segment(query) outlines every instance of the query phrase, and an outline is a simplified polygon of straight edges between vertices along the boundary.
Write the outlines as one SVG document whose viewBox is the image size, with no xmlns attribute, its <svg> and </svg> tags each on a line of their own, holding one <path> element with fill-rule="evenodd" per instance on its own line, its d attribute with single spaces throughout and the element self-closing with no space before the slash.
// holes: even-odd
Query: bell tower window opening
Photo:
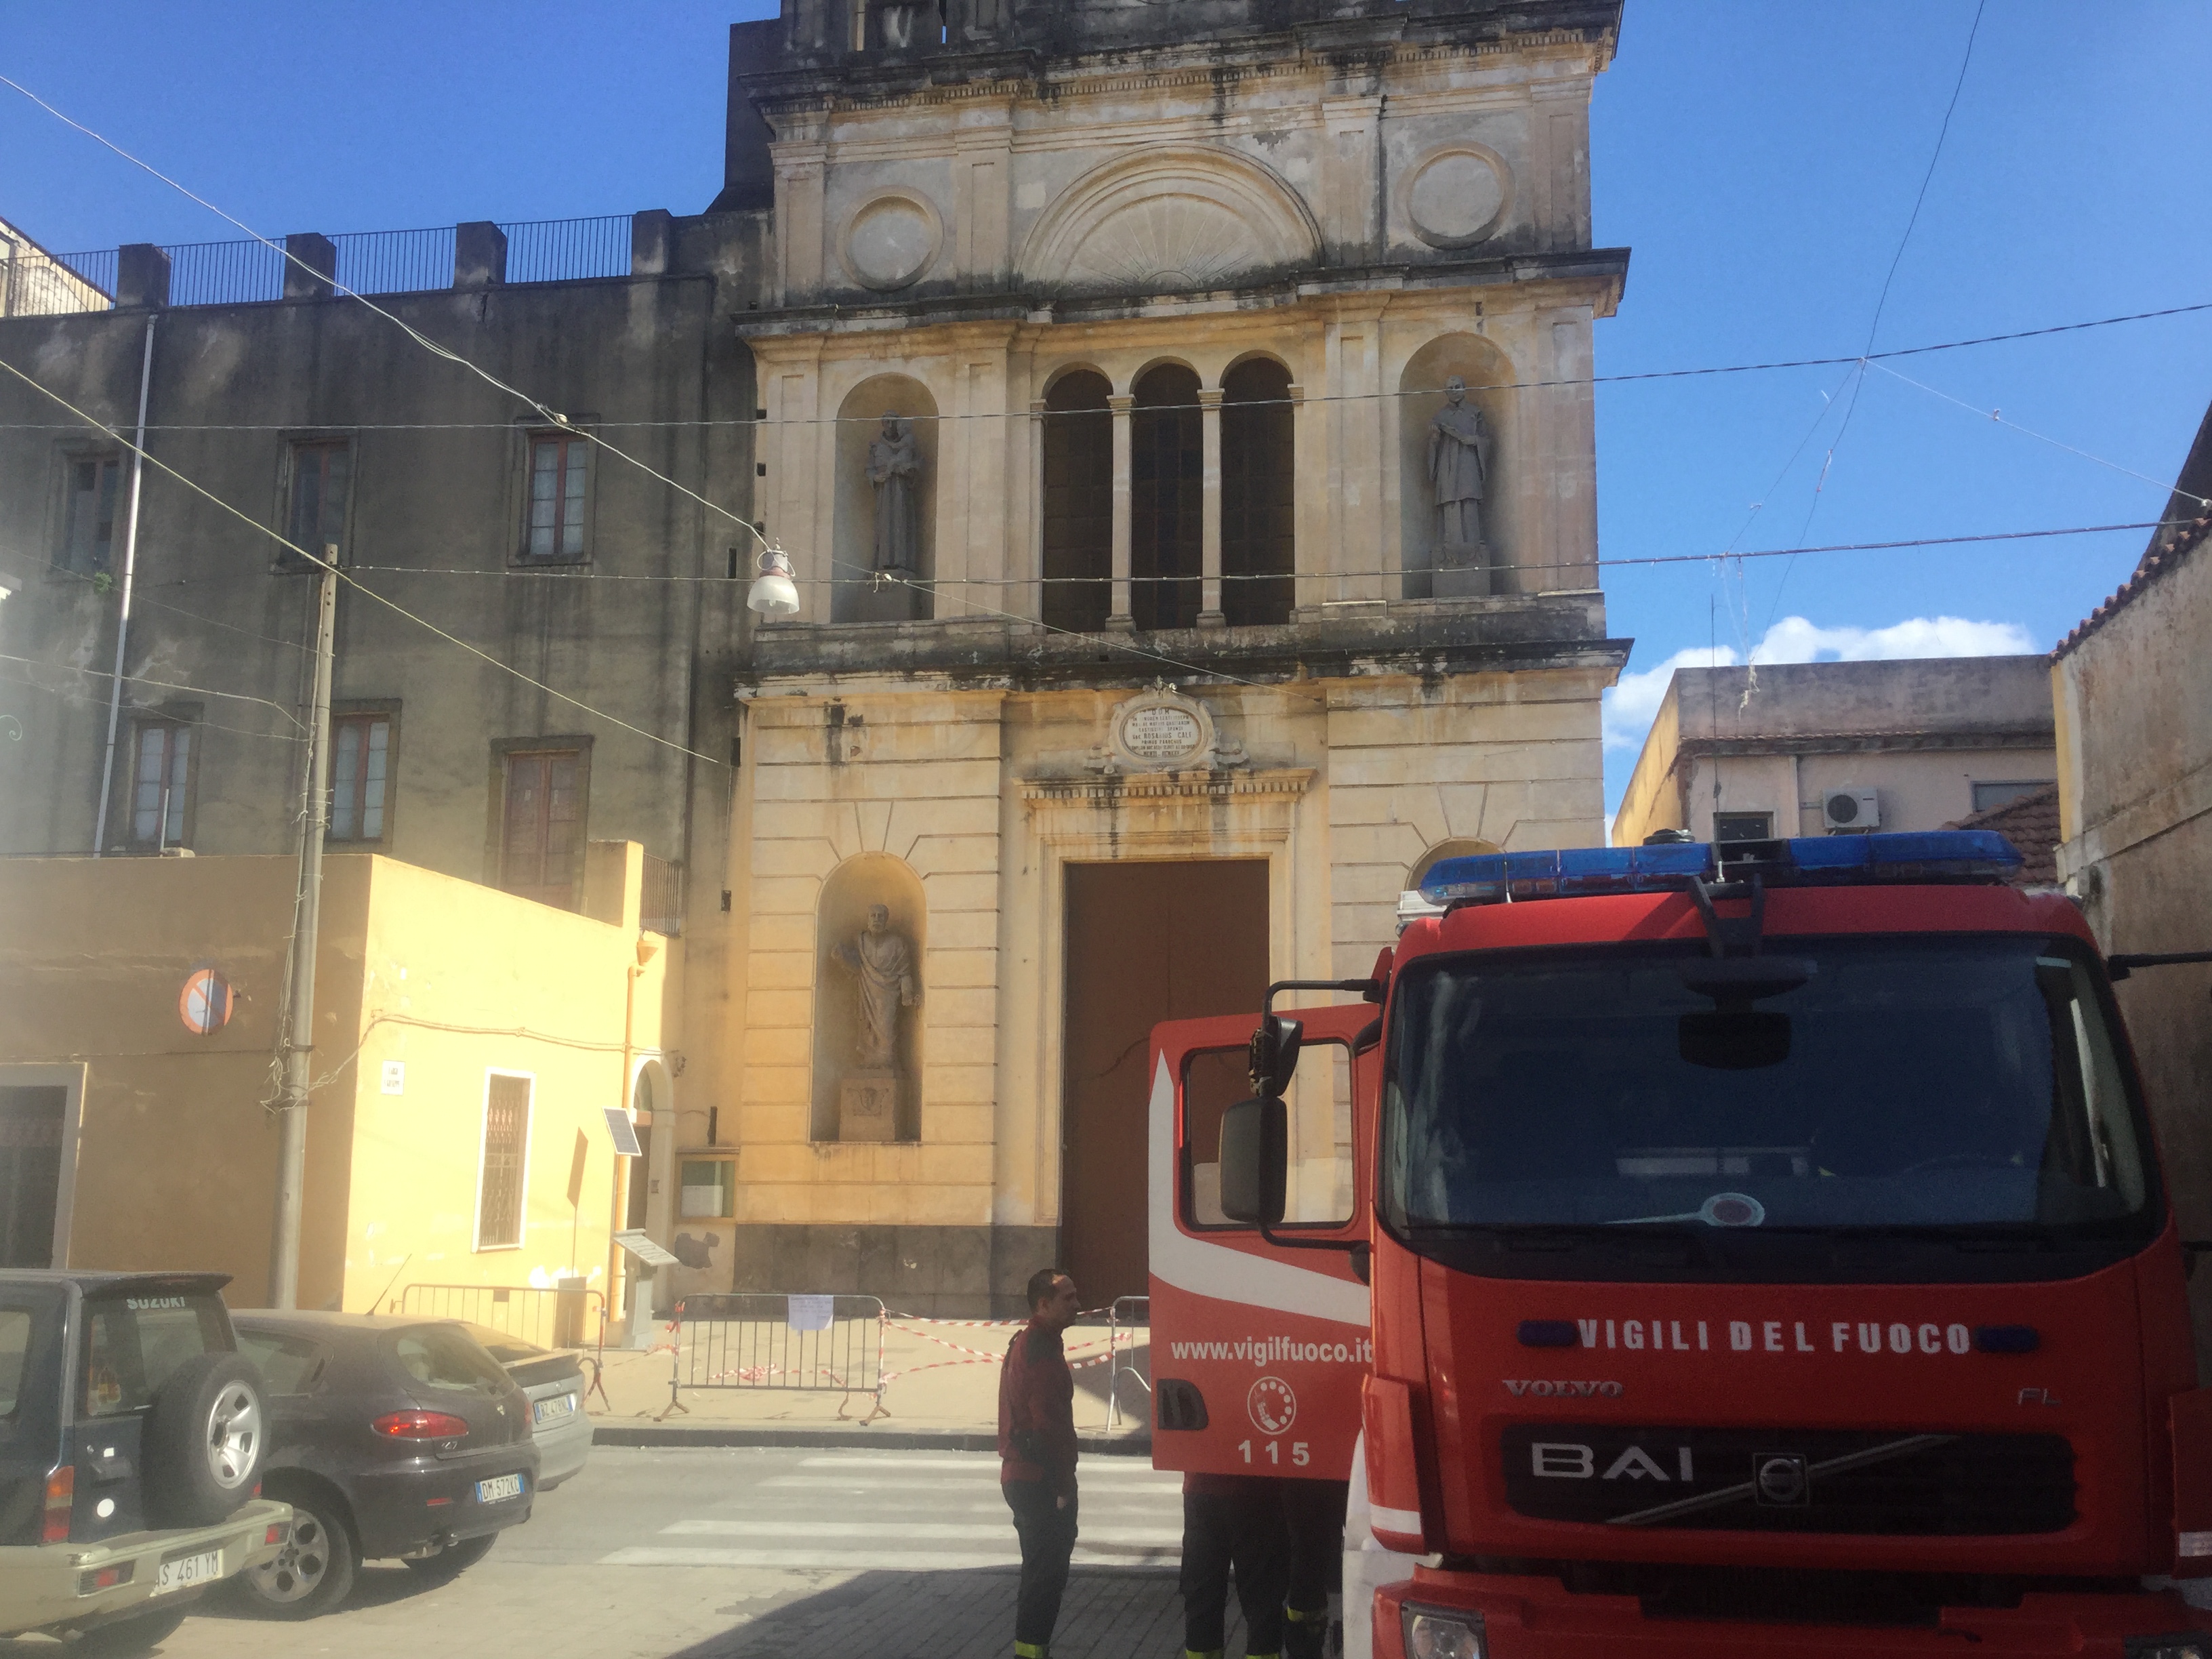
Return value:
<svg viewBox="0 0 2212 1659">
<path fill-rule="evenodd" d="M 1131 614 L 1138 630 L 1194 628 L 1201 605 L 1202 428 L 1197 374 L 1182 365 L 1164 364 L 1148 371 L 1136 384 L 1132 435 Z"/>
<path fill-rule="evenodd" d="M 1047 392 L 1043 419 L 1042 620 L 1049 626 L 1087 632 L 1103 629 L 1109 613 L 1112 558 L 1113 419 L 1109 408 L 1109 383 L 1096 372 L 1083 370 L 1064 375 Z"/>
<path fill-rule="evenodd" d="M 1224 378 L 1221 423 L 1222 606 L 1229 626 L 1287 623 L 1294 601 L 1295 539 L 1294 486 L 1295 465 L 1294 419 L 1289 370 L 1271 359 L 1255 359 L 1236 365 Z"/>
</svg>

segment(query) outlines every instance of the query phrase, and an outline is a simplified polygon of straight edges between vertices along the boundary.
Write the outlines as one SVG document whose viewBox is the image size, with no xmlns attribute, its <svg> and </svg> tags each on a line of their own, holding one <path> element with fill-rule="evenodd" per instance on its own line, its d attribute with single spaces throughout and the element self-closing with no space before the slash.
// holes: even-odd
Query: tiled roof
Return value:
<svg viewBox="0 0 2212 1659">
<path fill-rule="evenodd" d="M 2208 514 L 2179 527 L 2172 536 L 2146 553 L 2130 579 L 2057 645 L 2051 654 L 2054 661 L 2075 649 L 2156 580 L 2179 568 L 2190 556 L 2204 544 L 2212 528 L 2212 516 Z"/>
<path fill-rule="evenodd" d="M 1950 830 L 1990 830 L 2004 835 L 2022 857 L 2022 866 L 2012 884 L 2020 886 L 2051 886 L 2057 884 L 2055 851 L 2060 839 L 2059 788 L 2056 782 L 1943 826 Z"/>
</svg>

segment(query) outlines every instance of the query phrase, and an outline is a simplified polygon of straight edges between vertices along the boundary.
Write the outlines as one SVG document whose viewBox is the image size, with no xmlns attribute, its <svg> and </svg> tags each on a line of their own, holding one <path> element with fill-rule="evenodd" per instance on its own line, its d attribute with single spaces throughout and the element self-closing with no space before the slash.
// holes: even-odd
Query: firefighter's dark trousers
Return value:
<svg viewBox="0 0 2212 1659">
<path fill-rule="evenodd" d="M 1186 1652 L 1200 1656 L 1219 1655 L 1224 1645 L 1225 1604 L 1232 1574 L 1246 1626 L 1245 1651 L 1253 1656 L 1280 1654 L 1284 1638 L 1284 1600 L 1290 1565 L 1288 1541 L 1275 1483 L 1256 1478 L 1233 1492 L 1185 1492 L 1181 1587 L 1184 1604 Z"/>
<path fill-rule="evenodd" d="M 1008 1480 L 1001 1487 L 1012 1511 L 1022 1554 L 1015 1630 L 1016 1654 L 1022 1659 L 1041 1659 L 1048 1653 L 1069 1572 L 1069 1562 L 1077 1536 L 1077 1498 L 1072 1491 L 1064 1507 L 1059 1506 L 1050 1480 Z"/>
</svg>

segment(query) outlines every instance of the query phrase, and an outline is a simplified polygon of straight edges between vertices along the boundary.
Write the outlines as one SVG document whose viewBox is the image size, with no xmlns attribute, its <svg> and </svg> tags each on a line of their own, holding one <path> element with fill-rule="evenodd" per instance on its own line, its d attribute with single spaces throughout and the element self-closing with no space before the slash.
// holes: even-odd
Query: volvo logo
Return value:
<svg viewBox="0 0 2212 1659">
<path fill-rule="evenodd" d="M 1806 1505 L 1809 1501 L 1809 1477 L 1805 1457 L 1796 1455 L 1765 1455 L 1755 1458 L 1753 1482 L 1757 1501 L 1763 1505 L 1788 1507 Z"/>
</svg>

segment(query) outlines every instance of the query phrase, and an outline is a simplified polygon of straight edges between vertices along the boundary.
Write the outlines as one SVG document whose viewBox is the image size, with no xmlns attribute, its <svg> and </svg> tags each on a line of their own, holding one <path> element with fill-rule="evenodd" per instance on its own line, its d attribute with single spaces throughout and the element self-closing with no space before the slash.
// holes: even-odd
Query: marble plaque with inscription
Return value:
<svg viewBox="0 0 2212 1659">
<path fill-rule="evenodd" d="M 1126 717 L 1121 733 L 1122 743 L 1133 754 L 1149 761 L 1175 761 L 1192 756 L 1203 744 L 1203 733 L 1198 720 L 1188 711 L 1172 706 L 1153 706 L 1134 709 Z"/>
</svg>

